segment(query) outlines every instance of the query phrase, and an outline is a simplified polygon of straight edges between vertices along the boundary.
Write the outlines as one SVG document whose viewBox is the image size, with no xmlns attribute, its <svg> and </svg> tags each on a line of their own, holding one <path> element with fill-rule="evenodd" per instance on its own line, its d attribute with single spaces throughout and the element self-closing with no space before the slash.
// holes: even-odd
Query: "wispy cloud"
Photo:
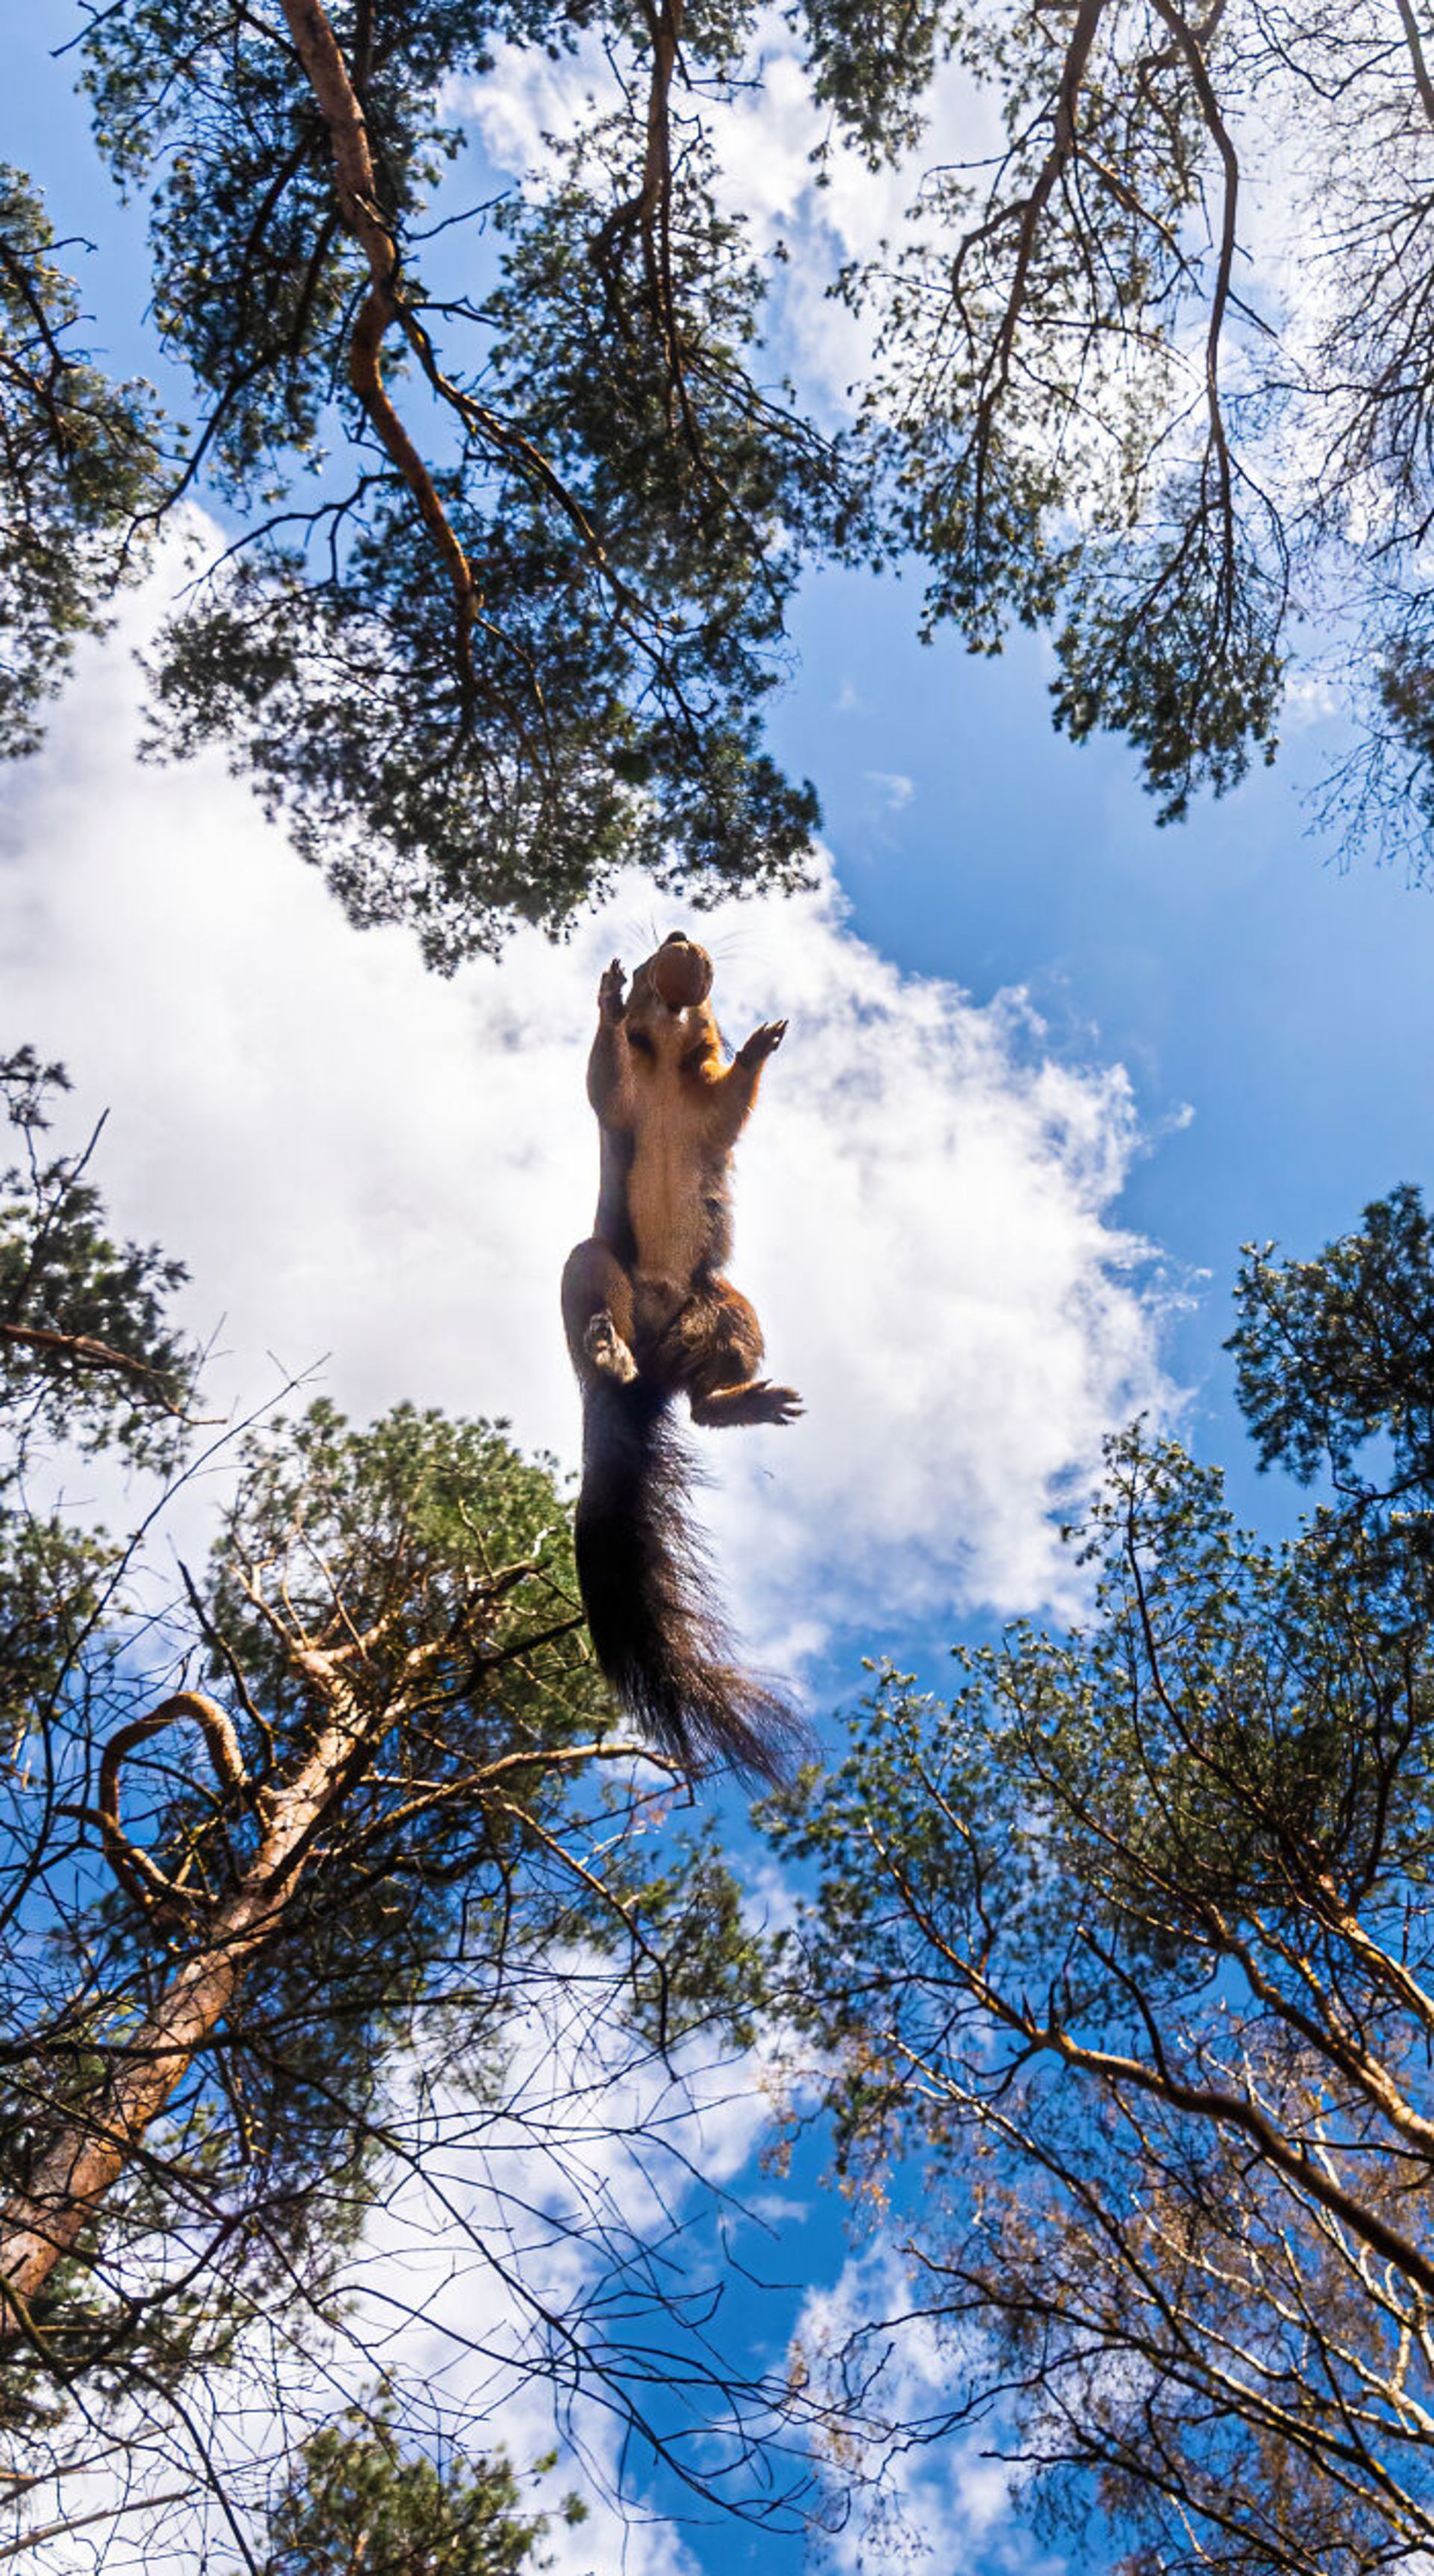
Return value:
<svg viewBox="0 0 1434 2576">
<path fill-rule="evenodd" d="M 915 796 L 915 782 L 904 774 L 872 769 L 863 773 L 866 781 L 881 791 L 888 812 L 893 814 L 904 810 Z"/>
<path fill-rule="evenodd" d="M 1013 2452 L 1012 2427 L 996 2411 L 951 2429 L 969 2370 L 963 2330 L 940 2320 L 930 2307 L 930 2275 L 915 2278 L 892 2234 L 881 2232 L 847 2261 L 834 2281 L 809 2292 L 797 2322 L 795 2342 L 815 2389 L 839 2396 L 852 2370 L 860 2383 L 867 2434 L 853 2454 L 861 2473 L 850 2487 L 851 2511 L 829 2550 L 837 2576 L 869 2576 L 872 2569 L 896 2559 L 936 2570 L 979 2569 L 982 2576 L 1063 2576 L 1066 2561 L 1041 2549 L 1018 2516 L 1026 2472 Z M 843 2479 L 840 2455 L 834 2459 L 835 2478 Z"/>
</svg>

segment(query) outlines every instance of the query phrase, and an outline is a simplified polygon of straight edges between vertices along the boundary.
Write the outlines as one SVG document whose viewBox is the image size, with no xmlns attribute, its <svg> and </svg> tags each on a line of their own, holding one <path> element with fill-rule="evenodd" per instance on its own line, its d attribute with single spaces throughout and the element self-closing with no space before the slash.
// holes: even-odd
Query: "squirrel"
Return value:
<svg viewBox="0 0 1434 2576">
<path fill-rule="evenodd" d="M 711 1004 L 712 962 L 704 950 L 677 931 L 634 973 L 628 993 L 619 960 L 603 973 L 586 1085 L 602 1136 L 600 1194 L 593 1235 L 570 1254 L 561 1283 L 564 1325 L 584 1407 L 583 1469 L 575 1532 L 579 1584 L 598 1663 L 623 1706 L 687 1769 L 723 1761 L 748 1778 L 780 1779 L 803 1729 L 783 1698 L 733 1665 L 731 1640 L 710 1607 L 711 1576 L 686 1508 L 693 1470 L 669 1418 L 676 1396 L 686 1394 L 694 1424 L 790 1423 L 803 1409 L 795 1390 L 756 1376 L 765 1346 L 755 1310 L 721 1273 L 731 1250 L 730 1155 L 755 1102 L 762 1067 L 783 1041 L 786 1020 L 759 1026 L 728 1064 Z"/>
</svg>

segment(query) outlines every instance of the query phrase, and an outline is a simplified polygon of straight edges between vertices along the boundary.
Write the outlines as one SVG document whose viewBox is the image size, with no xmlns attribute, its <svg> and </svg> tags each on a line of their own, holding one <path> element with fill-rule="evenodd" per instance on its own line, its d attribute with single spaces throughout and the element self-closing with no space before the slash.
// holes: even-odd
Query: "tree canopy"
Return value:
<svg viewBox="0 0 1434 2576">
<path fill-rule="evenodd" d="M 1072 734 L 1125 733 L 1167 818 L 1271 754 L 1288 685 L 1335 688 L 1357 719 L 1332 798 L 1350 828 L 1424 856 L 1434 811 L 1431 717 L 1428 153 L 1434 148 L 1434 82 L 1413 8 L 1290 9 L 1241 0 L 1187 13 L 1176 0 L 932 0 L 914 13 L 807 0 L 790 21 L 832 149 L 910 170 L 910 208 L 895 239 L 826 279 L 865 314 L 874 360 L 843 421 L 784 375 L 769 316 L 782 255 L 746 228 L 713 111 L 761 76 L 767 22 L 743 3 L 477 7 L 472 0 L 110 2 L 86 8 L 74 41 L 102 155 L 151 206 L 153 322 L 191 391 L 192 431 L 160 423 L 142 390 L 105 386 L 76 343 L 76 308 L 33 189 L 10 173 L 0 205 L 7 742 L 25 749 L 68 651 L 180 502 L 202 498 L 226 532 L 206 575 L 167 621 L 152 660 L 157 736 L 178 751 L 222 743 L 360 920 L 408 919 L 436 964 L 496 942 L 515 917 L 558 929 L 622 861 L 637 860 L 696 896 L 801 874 L 817 808 L 763 748 L 763 709 L 784 668 L 791 594 L 804 565 L 908 550 L 926 570 L 926 624 L 993 651 L 1012 619 L 1051 630 L 1057 721 Z M 589 64 L 595 103 L 522 186 L 474 205 L 458 103 L 508 46 Z"/>
<path fill-rule="evenodd" d="M 145 386 L 113 386 L 74 346 L 80 322 L 78 289 L 61 267 L 51 224 L 33 187 L 12 165 L 0 162 L 0 755 L 31 752 L 41 739 L 43 706 L 60 681 L 78 636 L 106 631 L 114 595 L 147 561 L 136 523 L 160 500 L 163 488 L 155 406 Z"/>
<path fill-rule="evenodd" d="M 1099 1581 L 1091 1624 L 1063 1638 L 1016 1629 L 1000 1647 L 962 1655 L 959 1690 L 943 1703 L 887 1671 L 839 1769 L 806 1785 L 778 1815 L 778 1847 L 816 1872 L 816 1889 L 788 1946 L 794 2005 L 823 2044 L 823 2093 L 849 2179 L 889 2191 L 908 2282 L 905 2314 L 870 2321 L 824 2357 L 837 2385 L 876 2399 L 883 2357 L 914 2327 L 937 2339 L 949 2377 L 917 2436 L 975 2422 L 1034 2474 L 1037 2503 L 1054 2522 L 1113 2526 L 1125 2576 L 1217 2569 L 1265 2576 L 1359 2576 L 1416 2563 L 1434 2543 L 1431 2472 L 1434 1948 L 1434 1491 L 1426 1440 L 1434 1271 L 1427 1217 L 1406 1189 L 1310 1263 L 1248 1256 L 1236 1343 L 1251 1420 L 1268 1459 L 1327 1474 L 1327 1499 L 1289 1544 L 1266 1545 L 1233 1526 L 1218 1473 L 1137 1432 L 1118 1441 L 1083 1542 Z M 891 2173 L 903 2155 L 920 2158 L 923 2186 L 914 2202 Z"/>
<path fill-rule="evenodd" d="M 270 2512 L 270 2549 L 263 2562 L 264 2576 L 368 2576 L 520 2576 L 549 2562 L 536 2552 L 549 2525 L 546 2515 L 522 2514 L 519 2482 L 504 2453 L 470 2464 L 457 2457 L 439 2461 L 399 2445 L 386 2418 L 353 2408 L 305 2441 Z M 567 2520 L 584 2519 L 579 2500 L 569 2499 Z"/>
</svg>

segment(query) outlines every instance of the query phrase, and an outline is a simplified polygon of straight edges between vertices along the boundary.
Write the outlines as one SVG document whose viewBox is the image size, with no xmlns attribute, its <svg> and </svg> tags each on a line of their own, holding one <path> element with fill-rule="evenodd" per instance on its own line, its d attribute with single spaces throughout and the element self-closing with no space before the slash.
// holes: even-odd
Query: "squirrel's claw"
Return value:
<svg viewBox="0 0 1434 2576">
<path fill-rule="evenodd" d="M 624 1008 L 625 976 L 620 960 L 613 958 L 601 977 L 598 996 L 600 1011 L 606 1019 L 617 1019 L 622 1016 Z"/>
</svg>

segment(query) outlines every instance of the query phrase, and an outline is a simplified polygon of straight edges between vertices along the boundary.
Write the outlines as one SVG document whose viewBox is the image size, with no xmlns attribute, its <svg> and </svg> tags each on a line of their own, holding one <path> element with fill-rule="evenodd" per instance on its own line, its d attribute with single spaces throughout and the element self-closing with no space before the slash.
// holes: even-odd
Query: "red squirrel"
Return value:
<svg viewBox="0 0 1434 2576">
<path fill-rule="evenodd" d="M 794 1390 L 756 1376 L 764 1345 L 755 1310 L 722 1274 L 731 1247 L 730 1154 L 755 1100 L 762 1067 L 784 1038 L 785 1020 L 758 1027 L 728 1065 L 709 998 L 713 969 L 708 954 L 678 931 L 626 981 L 616 959 L 602 976 L 586 1086 L 601 1129 L 601 1183 L 594 1235 L 571 1252 L 561 1286 L 565 1330 L 584 1405 L 583 1476 L 575 1526 L 579 1583 L 599 1665 L 624 1707 L 686 1768 L 722 1761 L 748 1777 L 779 1778 L 801 1728 L 784 1700 L 734 1667 L 730 1641 L 710 1606 L 710 1575 L 686 1511 L 691 1469 L 670 1423 L 674 1398 L 686 1394 L 695 1424 L 789 1423 L 803 1410 Z"/>
</svg>

